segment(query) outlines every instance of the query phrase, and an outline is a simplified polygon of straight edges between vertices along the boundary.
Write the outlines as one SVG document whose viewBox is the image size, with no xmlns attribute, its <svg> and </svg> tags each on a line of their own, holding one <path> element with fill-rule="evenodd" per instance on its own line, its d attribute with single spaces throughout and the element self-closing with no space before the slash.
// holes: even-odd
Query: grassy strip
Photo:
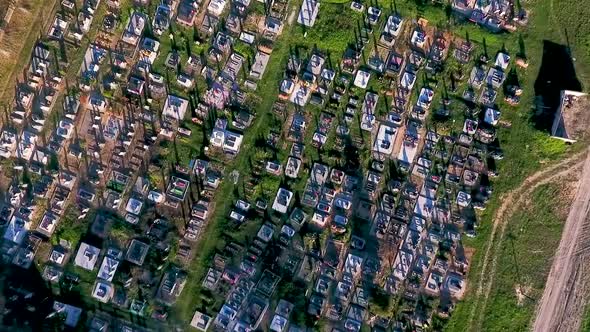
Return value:
<svg viewBox="0 0 590 332">
<path fill-rule="evenodd" d="M 586 305 L 586 307 L 583 321 L 582 322 L 580 330 L 582 332 L 589 332 L 590 330 L 590 306 Z"/>
<path fill-rule="evenodd" d="M 564 192 L 568 190 L 572 195 L 572 183 L 570 178 L 570 182 L 562 181 L 541 186 L 534 191 L 531 197 L 531 203 L 524 206 L 513 215 L 507 228 L 506 238 L 502 245 L 498 258 L 498 270 L 487 307 L 482 327 L 486 331 L 526 331 L 531 329 L 531 320 L 538 302 L 542 295 L 553 257 L 558 246 L 565 221 L 567 217 L 567 208 L 573 197 Z M 517 296 L 517 291 L 523 295 Z"/>
<path fill-rule="evenodd" d="M 216 210 L 206 232 L 207 236 L 202 238 L 196 251 L 197 255 L 191 263 L 189 270 L 189 278 L 192 282 L 186 285 L 182 295 L 177 302 L 173 313 L 181 321 L 188 321 L 196 309 L 205 305 L 199 295 L 201 291 L 201 283 L 210 261 L 216 250 L 222 248 L 224 244 L 223 235 L 227 228 L 227 213 L 233 202 L 235 195 L 235 187 L 229 179 L 225 179 L 216 195 Z M 231 166 L 224 173 L 228 174 L 235 169 L 239 170 L 241 175 L 246 174 L 250 169 L 248 152 L 254 148 L 256 139 L 259 133 L 266 129 L 266 125 L 277 91 L 283 72 L 289 50 L 289 38 L 293 28 L 290 26 L 286 26 L 283 34 L 275 44 L 264 78 L 258 85 L 257 94 L 264 96 L 259 105 L 256 120 L 245 136 L 241 151 Z M 240 237 L 245 236 L 253 231 L 248 228 L 233 236 Z"/>
</svg>

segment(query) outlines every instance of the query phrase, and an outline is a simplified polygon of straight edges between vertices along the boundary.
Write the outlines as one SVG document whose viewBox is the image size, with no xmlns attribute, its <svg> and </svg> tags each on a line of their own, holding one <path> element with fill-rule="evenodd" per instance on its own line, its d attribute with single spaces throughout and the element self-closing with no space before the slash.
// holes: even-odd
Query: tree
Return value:
<svg viewBox="0 0 590 332">
<path fill-rule="evenodd" d="M 49 316 L 48 315 L 44 321 L 43 328 L 44 331 L 63 331 L 65 327 L 66 314 L 63 312 L 53 312 Z"/>
<path fill-rule="evenodd" d="M 393 313 L 394 307 L 393 305 L 394 303 L 391 298 L 391 295 L 387 293 L 378 287 L 374 287 L 371 291 L 369 302 L 369 308 L 371 312 L 383 317 L 391 317 Z"/>
<path fill-rule="evenodd" d="M 50 156 L 50 158 L 47 166 L 50 171 L 58 171 L 59 169 L 59 161 L 57 156 L 55 153 L 51 153 Z"/>
</svg>

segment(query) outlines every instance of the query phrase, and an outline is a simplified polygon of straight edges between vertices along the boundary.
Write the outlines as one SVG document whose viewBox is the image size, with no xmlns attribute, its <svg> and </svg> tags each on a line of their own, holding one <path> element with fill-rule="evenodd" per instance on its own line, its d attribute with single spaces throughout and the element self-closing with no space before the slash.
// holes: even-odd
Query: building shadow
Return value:
<svg viewBox="0 0 590 332">
<path fill-rule="evenodd" d="M 547 131 L 551 129 L 555 113 L 560 103 L 560 94 L 562 90 L 568 90 L 581 91 L 582 86 L 577 77 L 570 51 L 568 46 L 555 43 L 544 39 L 543 44 L 543 56 L 541 65 L 534 86 L 536 103 L 532 120 L 536 129 Z"/>
</svg>

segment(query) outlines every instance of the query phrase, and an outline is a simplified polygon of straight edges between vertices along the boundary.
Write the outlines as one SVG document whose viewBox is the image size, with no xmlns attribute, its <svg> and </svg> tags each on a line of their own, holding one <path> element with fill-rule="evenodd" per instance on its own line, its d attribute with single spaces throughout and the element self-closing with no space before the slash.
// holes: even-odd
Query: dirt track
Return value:
<svg viewBox="0 0 590 332">
<path fill-rule="evenodd" d="M 590 153 L 586 159 L 587 151 L 584 151 L 569 158 L 538 172 L 530 176 L 517 188 L 502 196 L 502 203 L 495 215 L 491 234 L 485 250 L 482 267 L 481 267 L 479 279 L 476 285 L 475 298 L 474 305 L 472 306 L 469 318 L 469 330 L 477 331 L 481 330 L 488 298 L 494 281 L 497 263 L 497 256 L 499 255 L 505 232 L 508 219 L 514 212 L 537 187 L 555 180 L 558 178 L 568 174 L 583 164 L 585 160 L 590 166 Z M 590 193 L 590 186 L 587 191 Z M 477 314 L 477 320 L 474 320 Z M 590 172 L 588 176 L 590 179 Z"/>
<path fill-rule="evenodd" d="M 578 331 L 580 327 L 588 287 L 589 283 L 587 270 L 588 262 L 588 239 L 590 235 L 590 219 L 588 213 L 590 209 L 590 154 L 586 160 L 581 178 L 565 226 L 559 246 L 556 253 L 536 315 L 533 330 L 537 332 L 554 331 Z"/>
</svg>

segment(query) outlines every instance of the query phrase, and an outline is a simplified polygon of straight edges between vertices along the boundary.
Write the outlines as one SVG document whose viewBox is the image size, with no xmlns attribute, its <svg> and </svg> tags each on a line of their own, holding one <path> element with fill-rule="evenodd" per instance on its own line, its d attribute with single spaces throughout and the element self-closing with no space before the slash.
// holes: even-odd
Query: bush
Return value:
<svg viewBox="0 0 590 332">
<path fill-rule="evenodd" d="M 384 317 L 391 317 L 394 309 L 393 305 L 394 301 L 391 300 L 391 295 L 385 292 L 380 288 L 374 287 L 371 291 L 369 302 L 369 307 L 371 312 Z"/>
</svg>

